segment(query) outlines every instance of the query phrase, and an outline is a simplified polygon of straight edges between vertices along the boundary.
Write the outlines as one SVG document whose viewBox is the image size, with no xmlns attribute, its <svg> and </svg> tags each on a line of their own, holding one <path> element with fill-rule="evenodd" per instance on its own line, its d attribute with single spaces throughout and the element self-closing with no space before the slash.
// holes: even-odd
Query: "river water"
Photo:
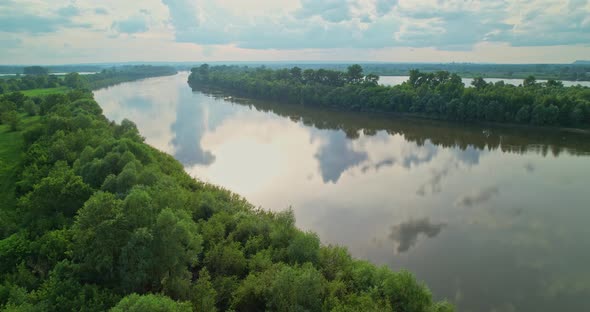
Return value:
<svg viewBox="0 0 590 312">
<path fill-rule="evenodd" d="M 148 143 L 172 155 L 184 164 L 187 172 L 199 179 L 223 186 L 243 196 L 254 204 L 272 210 L 293 209 L 300 229 L 316 231 L 324 243 L 345 245 L 353 255 L 396 270 L 407 269 L 428 285 L 437 299 L 446 298 L 457 305 L 460 311 L 590 311 L 590 195 L 588 184 L 590 173 L 590 136 L 543 129 L 465 125 L 355 113 L 333 112 L 280 104 L 231 99 L 222 95 L 193 92 L 186 83 L 188 72 L 176 75 L 127 83 L 96 91 L 95 96 L 108 118 L 118 121 L 127 118 L 135 122 Z"/>
<path fill-rule="evenodd" d="M 379 83 L 386 86 L 398 85 L 408 80 L 410 76 L 380 76 Z M 515 79 L 493 78 L 484 78 L 485 81 L 489 83 L 495 83 L 499 81 L 505 81 L 503 83 L 517 86 L 523 84 L 523 79 Z M 567 87 L 580 85 L 583 86 L 590 87 L 590 81 L 562 81 L 563 85 Z M 470 87 L 473 80 L 472 78 L 462 78 L 462 81 L 466 87 Z M 547 82 L 547 80 L 537 80 L 538 83 L 542 83 Z"/>
</svg>

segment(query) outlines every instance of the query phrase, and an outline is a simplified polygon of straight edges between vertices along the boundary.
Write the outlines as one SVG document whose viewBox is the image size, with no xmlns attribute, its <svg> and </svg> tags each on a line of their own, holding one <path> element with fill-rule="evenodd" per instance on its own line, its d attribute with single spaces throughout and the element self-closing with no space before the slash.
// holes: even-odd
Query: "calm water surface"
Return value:
<svg viewBox="0 0 590 312">
<path fill-rule="evenodd" d="M 379 82 L 383 85 L 398 85 L 408 80 L 409 76 L 380 76 Z M 523 84 L 523 79 L 515 79 L 493 78 L 484 78 L 485 81 L 494 83 L 499 81 L 503 81 L 507 84 L 509 84 L 517 86 Z M 590 81 L 562 81 L 563 85 L 567 87 L 570 86 L 574 86 L 578 85 L 590 87 Z M 462 82 L 468 87 L 470 87 L 473 80 L 472 78 L 462 78 Z M 546 80 L 537 80 L 540 83 L 548 81 Z"/>
<path fill-rule="evenodd" d="M 192 92 L 186 83 L 187 72 L 175 76 L 149 79 L 120 85 L 94 92 L 108 118 L 118 121 L 128 118 L 136 122 L 147 143 L 175 156 L 193 176 L 228 188 L 244 196 L 253 203 L 272 210 L 294 209 L 299 228 L 316 231 L 323 242 L 347 246 L 354 256 L 397 269 L 407 268 L 429 285 L 437 299 L 447 298 L 458 306 L 460 311 L 590 311 L 590 195 L 588 184 L 590 173 L 590 136 L 537 129 L 456 125 L 447 123 L 315 110 L 283 105 L 243 101 L 231 102 L 222 96 Z"/>
</svg>

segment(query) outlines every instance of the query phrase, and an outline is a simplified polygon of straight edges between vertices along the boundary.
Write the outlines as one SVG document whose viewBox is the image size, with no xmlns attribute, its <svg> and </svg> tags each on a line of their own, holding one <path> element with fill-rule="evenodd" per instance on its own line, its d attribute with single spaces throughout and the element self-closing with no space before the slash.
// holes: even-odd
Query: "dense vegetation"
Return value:
<svg viewBox="0 0 590 312">
<path fill-rule="evenodd" d="M 192 69 L 188 82 L 193 89 L 216 88 L 242 96 L 305 105 L 357 111 L 388 112 L 402 113 L 431 118 L 462 121 L 481 121 L 515 123 L 547 126 L 590 127 L 590 87 L 564 87 L 561 82 L 553 80 L 538 84 L 533 76 L 526 78 L 521 86 L 508 85 L 502 82 L 488 83 L 480 77 L 474 79 L 471 87 L 465 87 L 458 75 L 443 71 L 432 73 L 425 73 L 411 69 L 408 81 L 398 86 L 383 86 L 378 84 L 379 77 L 373 74 L 364 75 L 362 67 L 358 65 L 349 66 L 346 72 L 322 69 L 314 70 L 297 68 L 272 70 L 263 67 L 257 68 L 230 66 L 218 66 L 210 67 L 206 64 Z"/>
<path fill-rule="evenodd" d="M 429 291 L 408 272 L 396 272 L 351 258 L 345 248 L 321 245 L 317 235 L 295 229 L 292 211 L 274 213 L 257 209 L 239 197 L 225 190 L 192 179 L 173 158 L 146 145 L 132 121 L 125 120 L 119 125 L 107 120 L 89 91 L 76 90 L 66 93 L 31 99 L 17 92 L 0 97 L 9 116 L 7 124 L 0 125 L 0 143 L 10 139 L 16 144 L 0 144 L 2 188 L 0 212 L 0 309 L 11 311 L 228 311 L 453 311 L 449 304 L 433 302 Z"/>
<path fill-rule="evenodd" d="M 532 75 L 540 79 L 546 79 L 576 81 L 590 81 L 590 62 L 578 61 L 572 64 L 489 64 L 467 63 L 366 63 L 362 65 L 366 72 L 379 75 L 402 76 L 407 75 L 410 70 L 415 69 L 424 72 L 428 72 L 447 71 L 451 73 L 455 73 L 465 78 L 485 77 L 490 78 L 523 79 Z M 266 64 L 266 66 L 273 68 L 284 68 L 298 66 L 304 69 L 327 69 L 345 71 L 350 64 L 280 64 Z"/>
<path fill-rule="evenodd" d="M 42 68 L 48 72 L 46 73 L 59 73 L 82 72 L 98 72 L 102 70 L 114 66 L 105 64 L 97 65 L 82 65 L 79 64 L 75 65 L 54 65 L 42 66 Z M 40 67 L 41 66 L 33 66 L 11 65 L 0 65 L 0 74 L 28 74 L 32 68 Z"/>
<path fill-rule="evenodd" d="M 37 66 L 25 67 L 25 75 L 22 76 L 0 79 L 0 94 L 12 92 L 39 89 L 64 87 L 74 89 L 86 88 L 92 90 L 109 86 L 124 82 L 146 78 L 159 76 L 172 75 L 176 73 L 175 68 L 164 66 L 125 66 L 119 68 L 115 67 L 108 69 L 104 69 L 98 73 L 87 75 L 81 75 L 75 72 L 69 73 L 62 77 L 48 74 L 47 68 Z"/>
</svg>

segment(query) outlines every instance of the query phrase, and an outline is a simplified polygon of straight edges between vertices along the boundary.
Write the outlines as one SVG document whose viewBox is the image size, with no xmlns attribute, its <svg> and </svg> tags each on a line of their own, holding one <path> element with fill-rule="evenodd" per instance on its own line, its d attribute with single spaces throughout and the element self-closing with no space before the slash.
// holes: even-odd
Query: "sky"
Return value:
<svg viewBox="0 0 590 312">
<path fill-rule="evenodd" d="M 0 64 L 71 64 L 76 63 L 172 61 L 210 62 L 215 61 L 360 61 L 395 62 L 474 62 L 497 63 L 566 63 L 590 58 L 590 0 L 324 0 L 153 0 L 131 1 L 109 0 L 0 0 Z"/>
</svg>

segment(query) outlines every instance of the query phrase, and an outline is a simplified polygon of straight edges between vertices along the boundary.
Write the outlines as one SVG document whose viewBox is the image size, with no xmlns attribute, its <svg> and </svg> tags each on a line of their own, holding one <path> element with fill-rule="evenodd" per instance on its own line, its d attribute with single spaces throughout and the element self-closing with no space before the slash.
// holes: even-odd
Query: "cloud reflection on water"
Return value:
<svg viewBox="0 0 590 312">
<path fill-rule="evenodd" d="M 389 238 L 394 241 L 397 245 L 396 249 L 397 253 L 402 253 L 407 251 L 417 243 L 418 238 L 421 234 L 429 238 L 437 236 L 446 225 L 446 223 L 437 223 L 431 222 L 429 218 L 424 218 L 420 219 L 412 219 L 398 224 L 391 227 L 391 231 Z"/>
</svg>

